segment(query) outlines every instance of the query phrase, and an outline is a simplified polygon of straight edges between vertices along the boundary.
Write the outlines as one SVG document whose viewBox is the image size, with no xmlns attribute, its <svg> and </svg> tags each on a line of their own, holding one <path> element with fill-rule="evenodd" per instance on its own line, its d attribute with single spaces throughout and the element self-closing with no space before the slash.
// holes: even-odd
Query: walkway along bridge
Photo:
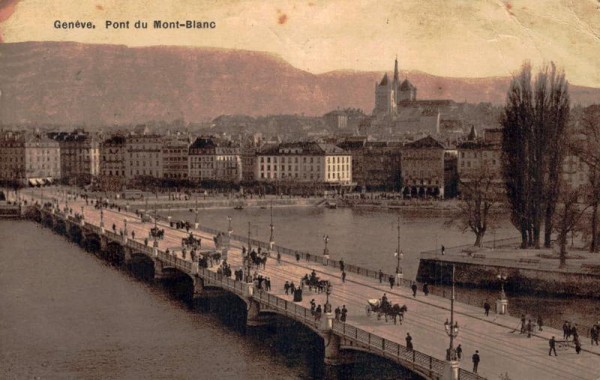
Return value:
<svg viewBox="0 0 600 380">
<path fill-rule="evenodd" d="M 434 296 L 413 298 L 404 288 L 389 289 L 389 285 L 378 283 L 378 272 L 345 264 L 345 269 L 349 274 L 345 284 L 339 280 L 339 262 L 304 253 L 300 261 L 286 255 L 279 264 L 273 258 L 260 273 L 272 278 L 273 291 L 258 290 L 253 284 L 237 281 L 217 273 L 215 268 L 201 268 L 180 252 L 181 238 L 188 235 L 185 231 L 173 229 L 164 223 L 158 225 L 165 230 L 165 239 L 149 243 L 146 238 L 152 223 L 143 223 L 134 214 L 107 209 L 101 211 L 85 204 L 82 200 L 73 200 L 61 210 L 58 204 L 30 207 L 26 210 L 34 219 L 70 237 L 84 246 L 95 246 L 102 251 L 114 253 L 122 263 L 126 263 L 141 256 L 153 264 L 155 278 L 165 278 L 175 273 L 186 276 L 193 285 L 194 298 L 208 297 L 213 289 L 218 288 L 236 295 L 245 303 L 247 311 L 246 322 L 249 327 L 271 323 L 271 314 L 279 314 L 303 324 L 321 337 L 324 343 L 324 363 L 332 365 L 344 363 L 352 359 L 351 351 L 364 351 L 390 360 L 426 379 L 484 379 L 470 371 L 470 354 L 477 348 L 482 356 L 480 370 L 483 375 L 491 379 L 508 372 L 511 379 L 596 379 L 600 373 L 597 356 L 592 351 L 575 357 L 575 352 L 563 353 L 557 358 L 547 356 L 547 336 L 539 334 L 532 340 L 510 332 L 519 321 L 507 316 L 496 316 L 493 320 L 484 318 L 482 310 L 464 305 L 454 305 L 461 327 L 461 334 L 458 340 L 467 354 L 461 363 L 444 361 L 447 340 L 442 323 L 449 316 L 447 300 Z M 335 319 L 331 313 L 325 313 L 320 321 L 315 320 L 308 305 L 311 297 L 324 304 L 324 295 L 305 292 L 303 302 L 292 302 L 291 297 L 282 293 L 283 284 L 287 279 L 296 282 L 306 273 L 314 269 L 324 278 L 333 281 L 334 290 L 330 299 L 332 303 L 347 304 L 350 311 L 348 320 L 344 323 Z M 364 308 L 367 299 L 379 297 L 383 292 L 407 305 L 409 310 L 404 325 L 395 326 L 365 315 Z M 201 234 L 203 247 L 212 245 L 212 238 L 218 231 L 205 228 L 193 231 Z M 233 268 L 243 266 L 239 246 L 231 249 L 228 259 Z M 414 340 L 416 350 L 409 350 L 402 343 L 409 328 Z M 104 224 L 109 225 L 116 224 L 123 233 L 104 229 Z M 232 239 L 247 243 L 247 238 L 231 234 Z M 130 237 L 132 231 L 136 232 L 136 240 Z M 543 333 L 559 335 L 556 330 Z M 80 215 L 72 211 L 81 207 Z M 251 241 L 255 246 L 265 243 Z"/>
</svg>

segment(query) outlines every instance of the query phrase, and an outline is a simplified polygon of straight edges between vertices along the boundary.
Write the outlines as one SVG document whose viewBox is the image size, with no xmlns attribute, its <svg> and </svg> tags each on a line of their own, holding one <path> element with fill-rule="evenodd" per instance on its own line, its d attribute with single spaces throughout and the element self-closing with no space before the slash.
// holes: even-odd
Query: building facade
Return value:
<svg viewBox="0 0 600 380">
<path fill-rule="evenodd" d="M 189 149 L 188 161 L 189 169 L 189 176 L 190 180 L 201 181 L 221 181 L 239 183 L 242 179 L 242 170 L 240 148 L 232 143 L 220 140 L 214 137 L 199 137 L 192 144 Z"/>
<path fill-rule="evenodd" d="M 450 160 L 452 156 L 446 154 L 446 147 L 431 136 L 423 138 L 405 145 L 402 151 L 401 161 L 402 173 L 402 180 L 404 188 L 404 194 L 413 197 L 420 197 L 427 196 L 444 198 L 445 194 L 445 189 L 448 180 L 446 172 L 452 169 L 446 164 L 446 160 Z"/>
<path fill-rule="evenodd" d="M 333 144 L 323 144 L 312 142 L 297 142 L 295 143 L 284 143 L 268 147 L 258 152 L 256 162 L 256 177 L 258 181 L 267 182 L 285 181 L 289 182 L 310 183 L 308 182 L 332 185 L 352 185 L 352 155 Z"/>
<path fill-rule="evenodd" d="M 126 140 L 124 136 L 118 135 L 114 135 L 100 144 L 100 182 L 104 184 L 104 186 L 117 189 L 121 187 L 127 181 L 125 155 L 126 157 Z"/>
<path fill-rule="evenodd" d="M 61 174 L 64 180 L 76 180 L 88 182 L 94 177 L 100 174 L 100 145 L 96 138 L 81 130 L 75 130 L 74 132 L 68 133 L 59 132 L 48 134 L 51 138 L 59 143 L 60 149 Z"/>
<path fill-rule="evenodd" d="M 128 180 L 140 177 L 146 177 L 163 178 L 163 144 L 164 136 L 156 135 L 131 135 L 126 137 L 125 148 L 125 173 Z"/>
<path fill-rule="evenodd" d="M 187 141 L 172 139 L 165 141 L 162 151 L 163 167 L 163 174 L 165 179 L 184 180 L 188 179 L 189 173 L 188 157 L 189 149 L 189 144 Z"/>
</svg>

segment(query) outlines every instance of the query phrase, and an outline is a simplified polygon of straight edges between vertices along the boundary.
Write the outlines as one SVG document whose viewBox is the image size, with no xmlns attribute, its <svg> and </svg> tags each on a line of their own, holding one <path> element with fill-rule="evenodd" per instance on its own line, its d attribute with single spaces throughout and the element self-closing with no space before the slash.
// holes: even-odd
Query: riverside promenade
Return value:
<svg viewBox="0 0 600 380">
<path fill-rule="evenodd" d="M 333 262 L 321 263 L 284 255 L 279 265 L 273 257 L 268 260 L 265 268 L 257 272 L 271 278 L 272 290 L 268 293 L 252 290 L 248 285 L 216 276 L 216 267 L 203 270 L 194 266 L 189 257 L 184 258 L 181 249 L 181 239 L 189 235 L 185 231 L 172 229 L 165 223 L 158 223 L 165 231 L 165 238 L 159 241 L 156 251 L 143 243 L 154 223 L 142 223 L 135 214 L 113 209 L 98 210 L 81 199 L 74 200 L 57 193 L 53 195 L 46 193 L 46 202 L 52 197 L 58 202 L 58 209 L 64 210 L 66 201 L 71 212 L 51 211 L 53 220 L 72 220 L 71 214 L 84 212 L 83 226 L 89 226 L 90 231 L 98 231 L 102 220 L 106 230 L 102 232 L 104 236 L 147 255 L 152 255 L 164 265 L 170 261 L 176 269 L 202 281 L 204 287 L 217 286 L 247 299 L 250 315 L 253 305 L 258 305 L 259 312 L 283 314 L 304 324 L 327 339 L 336 336 L 340 353 L 353 350 L 365 351 L 388 358 L 430 379 L 452 378 L 447 376 L 449 364 L 445 361 L 448 338 L 444 329 L 444 322 L 450 318 L 450 302 L 446 299 L 430 295 L 426 297 L 419 291 L 417 297 L 406 287 L 391 287 L 384 281 L 381 285 L 376 277 L 348 272 L 345 284 L 341 282 L 340 271 Z M 584 351 L 578 355 L 573 348 L 558 351 L 558 357 L 548 356 L 548 339 L 553 335 L 561 341 L 563 332 L 547 328 L 529 338 L 514 331 L 519 324 L 518 319 L 502 315 L 492 315 L 485 317 L 482 308 L 455 303 L 455 319 L 461 327 L 455 345 L 462 344 L 463 356 L 456 378 L 477 379 L 472 370 L 471 356 L 477 349 L 481 357 L 479 375 L 489 379 L 498 379 L 506 373 L 510 379 L 600 379 L 600 349 L 584 341 Z M 318 294 L 305 290 L 302 302 L 292 303 L 292 297 L 284 294 L 283 285 L 287 280 L 300 284 L 300 278 L 313 269 L 321 279 L 330 280 L 334 287 L 329 299 L 334 308 L 345 304 L 349 312 L 346 323 L 333 321 L 328 325 L 317 322 L 308 314 L 309 302 L 314 298 L 317 304 L 325 304 L 326 294 Z M 386 292 L 391 303 L 405 304 L 408 308 L 404 322 L 398 325 L 366 315 L 365 308 L 368 299 L 379 298 Z M 242 267 L 241 247 L 247 243 L 238 241 L 229 249 L 228 260 L 234 270 Z M 193 231 L 195 236 L 202 238 L 203 249 L 213 248 L 213 234 L 198 229 Z M 405 337 L 408 332 L 413 338 L 414 352 L 405 349 Z M 109 231 L 114 223 L 117 230 L 126 230 L 130 238 L 126 239 Z M 25 196 L 30 202 L 42 201 Z M 339 353 L 330 353 L 331 360 Z M 131 238 L 131 231 L 135 231 L 135 239 Z M 171 253 L 168 258 L 165 253 L 168 248 Z"/>
</svg>

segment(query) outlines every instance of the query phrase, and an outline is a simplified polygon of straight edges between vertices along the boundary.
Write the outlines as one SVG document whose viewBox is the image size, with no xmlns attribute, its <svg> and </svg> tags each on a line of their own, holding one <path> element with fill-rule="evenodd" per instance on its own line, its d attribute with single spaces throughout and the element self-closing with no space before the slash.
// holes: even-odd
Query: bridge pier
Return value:
<svg viewBox="0 0 600 380">
<path fill-rule="evenodd" d="M 153 259 L 154 267 L 154 282 L 159 281 L 167 277 L 169 277 L 164 274 L 163 269 L 163 264 L 160 260 Z"/>
<path fill-rule="evenodd" d="M 458 380 L 459 378 L 459 372 L 460 362 L 458 361 L 449 361 L 444 373 L 442 380 Z"/>
<path fill-rule="evenodd" d="M 350 352 L 340 351 L 341 342 L 341 338 L 332 331 L 333 321 L 334 317 L 333 313 L 329 312 L 324 314 L 324 318 L 322 318 L 320 328 L 324 343 L 324 364 L 330 366 L 335 366 L 348 364 L 354 361 Z"/>
</svg>

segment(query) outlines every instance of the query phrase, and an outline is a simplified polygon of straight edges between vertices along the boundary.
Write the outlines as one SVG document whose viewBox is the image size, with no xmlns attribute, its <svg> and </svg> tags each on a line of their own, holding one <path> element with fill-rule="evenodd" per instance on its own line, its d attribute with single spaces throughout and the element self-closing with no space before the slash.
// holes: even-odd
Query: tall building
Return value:
<svg viewBox="0 0 600 380">
<path fill-rule="evenodd" d="M 35 134 L 5 133 L 0 140 L 0 176 L 2 180 L 11 181 L 15 180 L 32 185 L 43 185 L 61 179 L 60 164 L 60 148 L 57 142 L 43 135 Z"/>
<path fill-rule="evenodd" d="M 126 172 L 126 164 L 125 160 L 126 150 L 126 140 L 124 136 L 120 135 L 114 135 L 100 144 L 100 182 L 104 184 L 107 187 L 118 189 L 124 184 L 125 184 L 127 179 Z"/>
<path fill-rule="evenodd" d="M 163 172 L 164 178 L 178 180 L 188 179 L 189 170 L 188 165 L 189 142 L 185 140 L 169 139 L 164 142 L 162 150 L 163 166 Z"/>
<path fill-rule="evenodd" d="M 163 178 L 163 136 L 149 134 L 151 135 L 133 135 L 127 136 L 125 144 L 126 148 L 125 157 L 125 173 L 128 180 L 138 177 L 146 177 Z"/>
<path fill-rule="evenodd" d="M 284 143 L 267 147 L 257 153 L 256 172 L 257 181 L 268 182 L 284 181 L 291 182 L 318 183 L 332 185 L 352 185 L 352 158 L 351 154 L 332 144 L 323 144 L 312 142 L 295 142 L 293 143 Z"/>
<path fill-rule="evenodd" d="M 434 197 L 444 198 L 446 190 L 446 186 L 450 184 L 452 172 L 452 167 L 451 163 L 452 155 L 446 154 L 446 147 L 440 142 L 430 136 L 427 136 L 404 146 L 401 159 L 402 177 L 405 194 L 409 194 L 413 197 L 431 196 Z"/>
<path fill-rule="evenodd" d="M 87 183 L 94 177 L 100 174 L 100 145 L 95 138 L 82 130 L 79 129 L 69 133 L 62 132 L 54 133 L 50 133 L 49 137 L 58 142 L 60 147 L 60 154 L 61 174 L 63 179 L 83 181 Z"/>
<path fill-rule="evenodd" d="M 238 183 L 242 180 L 242 170 L 240 148 L 229 142 L 223 141 L 214 137 L 199 137 L 192 144 L 189 149 L 188 161 L 189 167 L 189 176 L 190 180 L 205 181 L 222 181 Z"/>
</svg>

